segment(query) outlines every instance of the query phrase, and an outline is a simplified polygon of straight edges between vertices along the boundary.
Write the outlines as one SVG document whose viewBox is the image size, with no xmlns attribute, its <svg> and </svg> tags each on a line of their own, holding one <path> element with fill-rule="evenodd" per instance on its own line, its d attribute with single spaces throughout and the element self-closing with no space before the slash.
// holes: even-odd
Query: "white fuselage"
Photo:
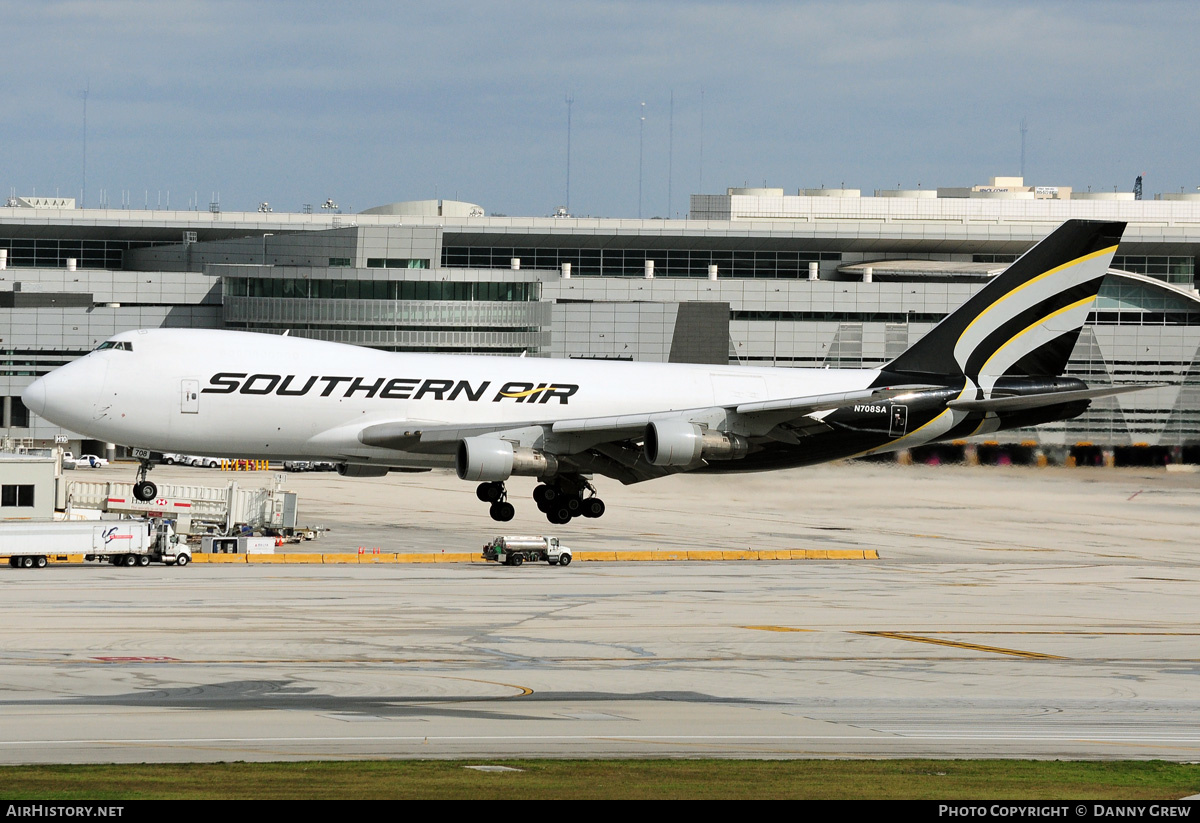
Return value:
<svg viewBox="0 0 1200 823">
<path fill-rule="evenodd" d="M 561 420 L 691 409 L 865 389 L 879 375 L 876 370 L 788 369 L 431 354 L 393 353 L 300 338 L 228 331 L 158 329 L 119 333 L 102 348 L 43 377 L 24 393 L 32 411 L 66 429 L 109 442 L 161 451 L 266 458 L 354 460 L 397 466 L 451 465 L 452 455 L 416 454 L 365 446 L 357 439 L 365 427 L 382 423 L 411 423 L 414 429 L 432 426 L 516 426 Z"/>
</svg>

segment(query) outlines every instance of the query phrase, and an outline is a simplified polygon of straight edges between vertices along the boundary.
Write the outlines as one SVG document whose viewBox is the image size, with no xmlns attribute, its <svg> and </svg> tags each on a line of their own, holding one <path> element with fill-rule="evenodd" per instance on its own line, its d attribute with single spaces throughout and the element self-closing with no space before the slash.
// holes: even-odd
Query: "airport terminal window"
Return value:
<svg viewBox="0 0 1200 823">
<path fill-rule="evenodd" d="M 8 398 L 10 411 L 9 420 L 9 426 L 13 428 L 29 428 L 29 413 L 20 396 L 12 396 Z"/>
<path fill-rule="evenodd" d="M 0 350 L 0 377 L 42 376 L 52 370 L 88 353 L 87 351 L 77 350 L 8 349 Z M 19 397 L 14 397 L 14 403 L 19 402 Z"/>
<path fill-rule="evenodd" d="M 0 248 L 8 249 L 8 266 L 16 267 L 64 268 L 68 258 L 76 259 L 78 267 L 84 269 L 96 269 L 119 270 L 123 269 L 123 255 L 126 250 L 172 243 L 176 241 L 160 241 L 154 242 L 136 241 L 40 238 L 0 238 Z"/>
<path fill-rule="evenodd" d="M 315 299 L 466 301 L 531 302 L 540 300 L 540 284 L 531 282 L 404 281 L 370 280 L 341 280 L 286 278 L 244 278 L 224 277 L 224 295 L 230 297 L 253 297 Z"/>
<path fill-rule="evenodd" d="M 1108 278 L 1104 282 L 1098 294 L 1093 312 L 1093 321 L 1104 324 L 1169 325 L 1200 325 L 1200 308 L 1196 302 L 1162 288 Z"/>
<path fill-rule="evenodd" d="M 655 276 L 707 278 L 709 265 L 717 265 L 719 276 L 727 277 L 779 279 L 802 279 L 807 277 L 809 262 L 842 261 L 841 252 L 770 251 L 674 248 L 666 249 L 632 249 L 616 248 L 592 249 L 453 246 L 443 246 L 442 266 L 452 268 L 509 269 L 513 258 L 520 259 L 521 269 L 560 270 L 563 263 L 571 263 L 573 276 L 644 277 L 646 260 L 655 261 Z"/>
<path fill-rule="evenodd" d="M 0 507 L 34 507 L 34 486 L 30 484 L 4 484 L 0 489 Z"/>
<path fill-rule="evenodd" d="M 1194 258 L 1189 256 L 1157 256 L 1135 255 L 1118 255 L 1113 258 L 1112 267 L 1121 270 L 1150 276 L 1170 283 L 1190 285 L 1194 282 Z"/>
<path fill-rule="evenodd" d="M 732 310 L 729 319 L 733 321 L 784 322 L 850 322 L 855 323 L 876 322 L 906 324 L 914 323 L 937 323 L 946 316 L 940 313 L 843 311 Z"/>
<path fill-rule="evenodd" d="M 368 258 L 367 263 L 367 268 L 394 268 L 417 269 L 428 269 L 430 260 L 426 259 L 392 258 Z"/>
</svg>

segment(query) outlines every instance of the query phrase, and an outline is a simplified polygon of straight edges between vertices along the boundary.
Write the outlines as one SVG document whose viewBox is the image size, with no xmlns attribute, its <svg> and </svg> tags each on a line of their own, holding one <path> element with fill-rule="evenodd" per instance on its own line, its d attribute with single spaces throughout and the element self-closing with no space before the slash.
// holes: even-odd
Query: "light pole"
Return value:
<svg viewBox="0 0 1200 823">
<path fill-rule="evenodd" d="M 568 109 L 567 130 L 567 147 L 566 170 L 566 194 L 565 207 L 568 214 L 570 214 L 570 172 L 571 150 L 571 113 L 573 101 L 573 97 L 568 95 L 565 100 Z"/>
<path fill-rule="evenodd" d="M 643 191 L 643 159 L 644 155 L 643 148 L 644 144 L 645 102 L 641 102 L 641 111 L 639 131 L 639 175 L 638 218 L 642 219 Z"/>
</svg>

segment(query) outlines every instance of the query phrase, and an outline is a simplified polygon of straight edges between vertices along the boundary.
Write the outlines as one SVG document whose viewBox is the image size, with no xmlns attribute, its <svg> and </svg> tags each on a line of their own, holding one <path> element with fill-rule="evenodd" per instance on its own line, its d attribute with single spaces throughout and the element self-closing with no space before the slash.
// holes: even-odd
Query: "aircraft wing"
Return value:
<svg viewBox="0 0 1200 823">
<path fill-rule="evenodd" d="M 868 389 L 851 392 L 797 397 L 737 404 L 713 408 L 665 411 L 642 414 L 587 418 L 559 421 L 550 425 L 554 434 L 600 433 L 614 437 L 640 435 L 648 424 L 655 421 L 709 414 L 718 410 L 728 417 L 735 415 L 742 418 L 741 424 L 751 429 L 762 429 L 767 422 L 772 427 L 786 421 L 851 405 L 883 401 L 922 388 L 909 386 L 901 388 Z"/>
<path fill-rule="evenodd" d="M 675 419 L 708 418 L 715 415 L 747 417 L 757 430 L 767 421 L 772 427 L 783 421 L 861 403 L 880 402 L 924 387 L 903 387 L 866 390 L 735 404 L 723 407 L 713 407 L 538 422 L 514 426 L 510 423 L 471 425 L 421 425 L 411 421 L 378 423 L 365 427 L 358 436 L 364 445 L 423 453 L 443 453 L 463 438 L 493 434 L 527 436 L 529 429 L 538 427 L 544 436 L 582 435 L 591 440 L 612 441 L 641 436 L 648 424 L 655 421 Z"/>
<path fill-rule="evenodd" d="M 651 465 L 642 455 L 641 442 L 650 424 L 680 421 L 716 431 L 733 431 L 744 437 L 762 437 L 790 441 L 821 424 L 812 415 L 856 404 L 880 402 L 927 387 L 904 386 L 778 399 L 690 409 L 676 409 L 632 414 L 575 418 L 563 420 L 471 425 L 423 425 L 409 421 L 383 422 L 366 426 L 358 434 L 358 441 L 368 446 L 419 454 L 452 454 L 465 438 L 493 438 L 509 441 L 520 447 L 536 449 L 572 464 L 579 471 L 600 473 L 630 483 L 681 471 L 686 468 Z"/>
</svg>

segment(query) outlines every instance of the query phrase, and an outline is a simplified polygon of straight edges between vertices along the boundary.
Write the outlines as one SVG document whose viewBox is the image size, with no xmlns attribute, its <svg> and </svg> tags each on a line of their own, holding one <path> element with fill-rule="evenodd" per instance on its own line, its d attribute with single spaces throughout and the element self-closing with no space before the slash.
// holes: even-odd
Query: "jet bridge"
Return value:
<svg viewBox="0 0 1200 823">
<path fill-rule="evenodd" d="M 184 507 L 191 519 L 193 533 L 200 530 L 228 534 L 247 527 L 256 531 L 269 530 L 288 535 L 297 531 L 297 494 L 281 488 L 285 475 L 278 474 L 271 488 L 241 488 L 236 481 L 220 486 L 202 486 L 164 483 L 159 485 L 157 499 L 143 502 L 134 500 L 133 483 L 64 481 L 60 479 L 55 507 L 70 514 L 81 510 L 108 511 L 124 511 L 131 505 L 140 512 L 144 509 L 162 510 L 160 516 L 171 516 L 171 511 Z"/>
</svg>

